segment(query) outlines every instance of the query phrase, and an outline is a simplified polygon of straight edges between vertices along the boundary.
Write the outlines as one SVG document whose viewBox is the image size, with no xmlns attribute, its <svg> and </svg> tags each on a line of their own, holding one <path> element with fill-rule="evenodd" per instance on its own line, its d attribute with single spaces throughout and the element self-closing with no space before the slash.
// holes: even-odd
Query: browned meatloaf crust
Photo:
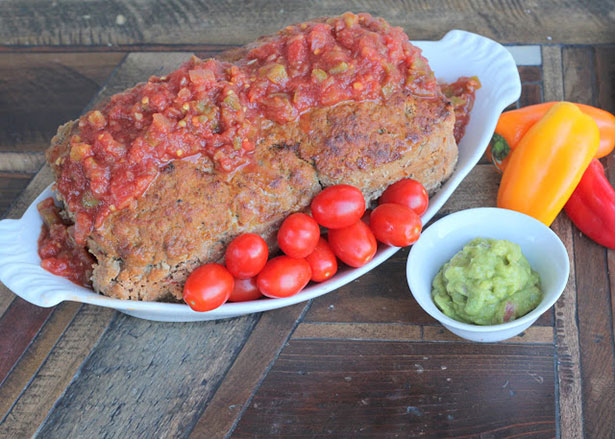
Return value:
<svg viewBox="0 0 615 439">
<path fill-rule="evenodd" d="M 97 260 L 93 274 L 93 286 L 96 291 L 117 298 L 139 300 L 181 300 L 183 284 L 191 270 L 203 263 L 220 260 L 229 241 L 243 232 L 257 232 L 274 245 L 276 228 L 289 213 L 307 209 L 312 198 L 324 187 L 341 182 L 360 187 L 368 201 L 373 200 L 391 183 L 404 177 L 416 178 L 432 193 L 452 173 L 457 159 L 457 147 L 453 136 L 454 114 L 452 106 L 446 98 L 418 99 L 409 94 L 395 93 L 385 104 L 370 101 L 341 103 L 334 106 L 314 109 L 302 115 L 298 121 L 282 125 L 273 124 L 263 132 L 257 146 L 254 159 L 250 164 L 231 174 L 218 171 L 204 154 L 174 161 L 164 167 L 145 193 L 130 206 L 108 215 L 102 226 L 91 233 L 86 243 Z M 78 128 L 75 122 L 61 127 L 48 152 L 48 158 L 57 175 L 56 158 L 68 154 L 68 138 Z"/>
</svg>

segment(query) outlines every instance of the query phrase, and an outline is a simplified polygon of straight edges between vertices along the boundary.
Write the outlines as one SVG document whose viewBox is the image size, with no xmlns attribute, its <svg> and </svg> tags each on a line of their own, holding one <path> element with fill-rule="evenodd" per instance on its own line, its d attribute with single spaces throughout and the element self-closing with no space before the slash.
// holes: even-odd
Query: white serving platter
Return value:
<svg viewBox="0 0 615 439">
<path fill-rule="evenodd" d="M 318 284 L 311 284 L 295 296 L 277 299 L 267 299 L 238 303 L 227 303 L 216 309 L 208 312 L 195 312 L 184 304 L 120 300 L 103 296 L 50 273 L 40 267 L 40 259 L 37 253 L 37 242 L 42 222 L 35 205 L 53 194 L 49 186 L 37 198 L 26 211 L 20 220 L 0 220 L 0 281 L 25 300 L 42 307 L 51 307 L 63 301 L 74 301 L 112 308 L 139 318 L 161 321 L 193 321 L 222 319 L 280 308 L 308 300 L 330 292 L 354 280 L 385 261 L 400 249 L 395 247 L 381 246 L 373 260 L 361 268 L 340 270 L 331 280 Z M 503 46 L 485 37 L 460 30 L 449 31 L 441 41 L 413 41 L 422 51 L 440 81 L 451 82 L 462 76 L 478 76 L 483 86 L 477 91 L 474 107 L 464 136 L 459 145 L 459 157 L 457 166 L 451 177 L 430 200 L 430 205 L 422 218 L 424 225 L 434 216 L 482 156 L 495 129 L 498 118 L 504 109 L 520 97 L 521 86 L 517 68 L 511 55 Z"/>
</svg>

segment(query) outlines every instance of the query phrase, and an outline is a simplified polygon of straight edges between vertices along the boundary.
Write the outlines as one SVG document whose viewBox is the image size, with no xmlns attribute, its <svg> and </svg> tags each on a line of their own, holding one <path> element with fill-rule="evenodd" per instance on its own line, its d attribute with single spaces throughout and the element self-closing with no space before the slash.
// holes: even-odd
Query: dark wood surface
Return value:
<svg viewBox="0 0 615 439">
<path fill-rule="evenodd" d="M 69 302 L 44 310 L 22 300 L 0 284 L 0 437 L 82 438 L 109 437 L 275 438 L 407 438 L 615 438 L 615 336 L 613 320 L 615 309 L 615 254 L 584 238 L 562 213 L 551 226 L 569 250 L 572 274 L 561 300 L 522 335 L 502 343 L 476 344 L 456 338 L 420 309 L 407 290 L 404 272 L 406 249 L 352 283 L 313 301 L 258 315 L 208 323 L 159 323 L 140 320 L 106 309 Z M 437 39 L 453 27 L 485 34 L 503 43 L 540 45 L 542 65 L 519 67 L 524 91 L 517 105 L 564 99 L 596 105 L 615 112 L 615 2 L 524 2 L 487 1 L 471 2 L 273 2 L 263 1 L 79 2 L 71 0 L 8 0 L 0 8 L 0 217 L 18 218 L 51 179 L 43 154 L 58 125 L 79 115 L 88 105 L 163 70 L 170 70 L 193 52 L 207 56 L 299 20 L 351 10 L 376 13 L 403 27 L 413 39 Z M 499 179 L 497 171 L 483 158 L 439 213 L 438 217 L 465 208 L 494 205 Z M 615 160 L 612 155 L 604 159 L 610 180 L 615 183 Z"/>
</svg>

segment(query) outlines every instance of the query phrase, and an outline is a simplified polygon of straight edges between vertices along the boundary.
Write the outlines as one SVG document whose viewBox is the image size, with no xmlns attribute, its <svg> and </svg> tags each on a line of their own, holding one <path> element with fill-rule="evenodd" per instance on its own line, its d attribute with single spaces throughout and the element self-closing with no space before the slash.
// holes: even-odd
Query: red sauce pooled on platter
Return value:
<svg viewBox="0 0 615 439">
<path fill-rule="evenodd" d="M 52 197 L 48 198 L 38 204 L 37 208 L 43 219 L 43 224 L 38 243 L 38 252 L 41 259 L 41 265 L 45 270 L 68 279 L 79 285 L 89 287 L 91 284 L 90 280 L 94 258 L 83 246 L 77 246 L 72 236 L 74 226 L 62 219 Z"/>
</svg>

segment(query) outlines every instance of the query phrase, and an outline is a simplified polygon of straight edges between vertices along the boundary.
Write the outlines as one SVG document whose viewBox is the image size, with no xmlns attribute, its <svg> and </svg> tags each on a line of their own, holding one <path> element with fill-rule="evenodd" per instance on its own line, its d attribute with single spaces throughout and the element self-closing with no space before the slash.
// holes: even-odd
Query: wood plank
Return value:
<svg viewBox="0 0 615 439">
<path fill-rule="evenodd" d="M 609 289 L 610 280 L 607 271 L 607 262 L 605 249 L 579 233 L 576 227 L 573 232 L 576 272 L 577 300 L 581 355 L 582 394 L 584 405 L 583 417 L 586 437 L 607 437 L 615 431 L 615 419 L 612 415 L 612 408 L 615 404 L 615 367 L 614 363 L 615 353 L 611 307 L 611 295 Z M 592 48 L 565 48 L 563 52 L 564 88 L 566 100 L 594 105 L 595 97 L 591 86 L 594 82 L 594 53 Z"/>
<path fill-rule="evenodd" d="M 571 102 L 575 102 L 593 105 L 594 96 L 593 95 L 592 84 L 594 80 L 594 62 L 593 49 L 588 47 L 569 47 L 563 49 L 562 54 L 563 82 L 565 99 Z"/>
<path fill-rule="evenodd" d="M 580 357 L 579 335 L 577 321 L 577 311 L 576 268 L 574 262 L 574 248 L 572 234 L 572 225 L 566 215 L 559 215 L 553 223 L 552 228 L 558 235 L 566 247 L 569 256 L 571 269 L 568 283 L 562 295 L 554 306 L 556 321 L 556 347 L 557 359 L 556 363 L 558 382 L 559 433 L 562 439 L 574 439 L 583 437 L 583 406 L 581 386 Z M 560 47 L 543 47 L 542 52 L 543 65 L 544 97 L 546 101 L 558 101 L 564 99 L 564 92 L 562 58 L 562 52 Z"/>
<path fill-rule="evenodd" d="M 32 46 L 18 45 L 14 46 L 6 45 L 0 45 L 0 53 L 41 54 L 72 53 L 70 54 L 85 53 L 123 53 L 146 52 L 154 52 L 159 53 L 180 51 L 185 52 L 194 53 L 200 56 L 210 57 L 221 52 L 237 46 L 230 44 L 174 44 L 170 45 L 150 44 L 115 44 L 102 46 L 82 44 L 84 45 L 56 46 Z"/>
<path fill-rule="evenodd" d="M 14 201 L 27 185 L 33 176 L 33 173 L 9 173 L 0 171 L 0 218 L 4 215 Z"/>
<path fill-rule="evenodd" d="M 21 393 L 28 385 L 30 381 L 39 369 L 64 332 L 75 316 L 81 305 L 73 302 L 59 304 L 53 311 L 36 337 L 17 363 L 10 374 L 6 378 L 0 387 L 0 419 L 4 419 L 10 409 Z"/>
<path fill-rule="evenodd" d="M 0 316 L 2 316 L 6 311 L 15 298 L 17 296 L 7 288 L 0 281 Z"/>
<path fill-rule="evenodd" d="M 586 3 L 549 1 L 535 2 L 530 4 L 504 1 L 450 2 L 443 0 L 424 2 L 374 2 L 367 4 L 359 0 L 330 0 L 319 3 L 317 7 L 311 2 L 270 2 L 266 0 L 255 0 L 247 6 L 240 0 L 204 3 L 194 0 L 164 2 L 128 1 L 109 2 L 94 0 L 85 4 L 77 0 L 65 0 L 61 3 L 49 3 L 44 0 L 10 0 L 4 2 L 0 26 L 0 44 L 14 46 L 111 46 L 133 44 L 241 44 L 268 33 L 274 32 L 289 24 L 324 15 L 336 15 L 349 10 L 356 12 L 366 11 L 385 18 L 394 25 L 403 26 L 412 39 L 437 39 L 450 29 L 470 29 L 505 43 L 547 43 L 554 41 L 574 44 L 615 42 L 615 36 L 612 31 L 613 1 Z"/>
<path fill-rule="evenodd" d="M 565 245 L 569 256 L 570 274 L 568 282 L 561 296 L 554 306 L 555 316 L 555 325 L 556 363 L 558 384 L 559 430 L 561 439 L 574 439 L 583 437 L 583 408 L 581 376 L 579 336 L 577 321 L 577 311 L 576 268 L 574 262 L 574 250 L 571 223 L 565 215 L 559 215 L 553 223 L 552 228 Z"/>
<path fill-rule="evenodd" d="M 521 96 L 519 100 L 519 106 L 523 107 L 537 103 L 541 102 L 543 101 L 542 94 L 542 88 L 540 84 L 523 84 Z"/>
<path fill-rule="evenodd" d="M 516 336 L 499 343 L 530 344 L 544 344 L 553 345 L 554 337 L 554 329 L 551 327 L 540 326 L 534 325 L 527 329 L 527 330 Z M 441 326 L 423 326 L 423 340 L 426 341 L 451 342 L 463 342 L 468 343 L 468 341 L 461 338 L 450 332 Z"/>
<path fill-rule="evenodd" d="M 295 339 L 335 339 L 358 340 L 375 340 L 398 341 L 422 341 L 422 327 L 418 325 L 379 323 L 301 323 L 294 332 L 292 338 Z"/>
<path fill-rule="evenodd" d="M 596 84 L 597 106 L 615 114 L 615 47 L 595 48 L 596 72 Z M 611 306 L 611 318 L 615 321 L 615 274 L 615 251 L 607 251 L 607 262 L 609 277 L 609 287 Z M 615 156 L 611 154 L 604 160 L 608 176 L 612 185 L 615 184 Z M 615 339 L 615 322 L 612 323 L 613 336 Z"/>
<path fill-rule="evenodd" d="M 46 149 L 58 126 L 69 120 L 76 118 L 100 88 L 105 80 L 125 55 L 121 53 L 80 53 L 34 54 L 0 53 L 0 75 L 3 79 L 0 83 L 0 153 L 13 152 L 41 152 Z M 36 163 L 42 164 L 40 155 Z M 4 157 L 0 155 L 0 161 L 4 161 Z M 0 168 L 8 170 L 1 164 Z"/>
<path fill-rule="evenodd" d="M 56 402 L 63 394 L 84 360 L 86 359 L 104 331 L 115 312 L 111 310 L 87 305 L 84 305 L 57 343 L 27 387 L 20 395 L 4 418 L 0 421 L 0 437 L 29 437 L 34 434 Z"/>
<path fill-rule="evenodd" d="M 554 438 L 555 432 L 553 347 L 541 345 L 418 343 L 320 340 L 291 340 L 266 378 L 231 436 L 233 439 L 274 437 L 279 438 L 343 437 L 364 438 L 424 437 L 429 438 L 455 437 Z"/>
<path fill-rule="evenodd" d="M 303 303 L 290 307 L 264 313 L 252 332 L 249 338 L 239 354 L 190 434 L 191 438 L 224 438 L 233 428 L 270 368 L 289 338 L 297 323 L 310 305 Z"/>
<path fill-rule="evenodd" d="M 95 437 L 102 431 L 120 432 L 125 437 L 176 437 L 184 434 L 194 423 L 217 388 L 260 316 L 254 315 L 221 321 L 184 323 L 164 323 L 141 320 L 119 314 L 113 322 L 62 397 L 56 404 L 38 433 L 40 437 Z"/>
<path fill-rule="evenodd" d="M 450 341 L 467 343 L 467 340 L 460 338 L 440 325 L 419 325 L 391 323 L 300 323 L 293 335 L 292 339 L 329 339 L 362 340 L 407 341 Z M 553 344 L 553 328 L 546 326 L 532 326 L 517 336 L 504 341 L 501 343 L 528 343 Z"/>
<path fill-rule="evenodd" d="M 20 218 L 25 211 L 36 197 L 52 182 L 53 178 L 51 170 L 48 166 L 44 166 L 29 182 L 28 184 L 14 201 L 5 216 L 5 218 L 9 218 L 16 219 Z"/>
<path fill-rule="evenodd" d="M 598 107 L 615 114 L 615 47 L 595 47 L 595 54 L 596 87 L 597 103 Z"/>
<path fill-rule="evenodd" d="M 562 49 L 558 46 L 542 46 L 543 73 L 544 82 L 543 89 L 543 95 L 544 101 L 558 101 L 564 99 L 562 71 Z"/>
<path fill-rule="evenodd" d="M 0 320 L 0 351 L 2 354 L 0 357 L 0 386 L 19 358 L 24 352 L 30 343 L 52 311 L 52 308 L 44 308 L 38 307 L 27 302 L 20 298 L 16 298 L 11 304 Z"/>
<path fill-rule="evenodd" d="M 294 339 L 337 339 L 360 340 L 405 341 L 452 342 L 469 342 L 458 337 L 440 325 L 425 325 L 378 323 L 304 323 L 299 324 L 292 337 Z M 503 341 L 503 343 L 553 344 L 554 333 L 552 327 L 538 326 L 533 326 L 516 337 Z"/>
<path fill-rule="evenodd" d="M 587 437 L 607 437 L 615 431 L 615 419 L 612 415 L 612 410 L 615 405 L 615 380 L 613 360 L 615 354 L 610 299 L 605 250 L 585 237 L 575 232 L 574 239 L 577 291 L 577 303 L 580 335 L 582 391 L 584 406 L 584 424 Z"/>
<path fill-rule="evenodd" d="M 542 66 L 518 66 L 519 73 L 522 84 L 525 83 L 542 83 Z M 537 101 L 533 103 L 538 103 Z"/>
<path fill-rule="evenodd" d="M 42 167 L 45 161 L 44 153 L 42 152 L 0 152 L 0 173 L 10 172 L 34 174 Z"/>
</svg>

